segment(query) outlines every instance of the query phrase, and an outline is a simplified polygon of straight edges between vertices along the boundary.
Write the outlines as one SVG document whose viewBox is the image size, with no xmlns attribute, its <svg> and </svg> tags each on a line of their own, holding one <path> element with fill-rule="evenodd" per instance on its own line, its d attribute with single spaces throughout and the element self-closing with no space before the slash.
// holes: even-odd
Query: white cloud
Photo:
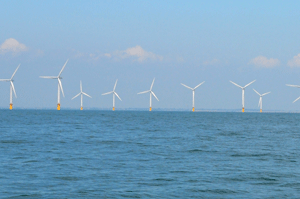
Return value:
<svg viewBox="0 0 300 199">
<path fill-rule="evenodd" d="M 294 67 L 300 67 L 300 54 L 297 55 L 292 58 L 294 59 L 289 60 L 287 64 L 289 65 L 287 66 Z"/>
<path fill-rule="evenodd" d="M 280 61 L 277 59 L 271 58 L 269 59 L 263 56 L 259 56 L 255 58 L 254 58 L 251 60 L 250 60 L 249 64 L 252 64 L 259 67 L 263 67 L 270 68 L 276 66 L 280 64 Z"/>
<path fill-rule="evenodd" d="M 105 53 L 104 56 L 110 58 L 111 56 L 111 54 L 109 53 Z"/>
<path fill-rule="evenodd" d="M 204 61 L 203 64 L 207 66 L 210 65 L 214 65 L 219 63 L 220 61 L 219 60 L 215 58 L 215 59 Z"/>
<path fill-rule="evenodd" d="M 130 58 L 134 61 L 143 62 L 147 60 L 157 60 L 161 61 L 163 60 L 163 56 L 157 55 L 151 52 L 145 51 L 142 47 L 137 45 L 137 46 L 129 48 L 125 50 L 121 51 L 117 50 L 113 52 L 108 53 L 98 52 L 100 51 L 95 52 L 85 53 L 72 49 L 72 53 L 74 58 L 79 59 L 84 59 L 96 61 L 102 59 L 110 59 L 115 60 L 130 59 Z"/>
<path fill-rule="evenodd" d="M 10 39 L 7 39 L 1 44 L 0 49 L 0 53 L 5 53 L 10 52 L 17 53 L 22 51 L 26 51 L 29 49 L 23 44 L 19 43 L 16 39 L 12 38 L 8 38 Z"/>
<path fill-rule="evenodd" d="M 137 46 L 130 48 L 127 49 L 123 51 L 117 51 L 113 53 L 115 57 L 119 58 L 124 59 L 131 57 L 137 58 L 134 61 L 142 62 L 148 59 L 153 60 L 158 60 L 162 61 L 163 60 L 163 56 L 157 55 L 151 52 L 149 52 L 145 51 L 142 47 L 137 45 Z M 105 56 L 109 57 L 113 56 L 110 54 L 105 55 Z M 109 55 L 111 56 L 106 56 Z"/>
</svg>

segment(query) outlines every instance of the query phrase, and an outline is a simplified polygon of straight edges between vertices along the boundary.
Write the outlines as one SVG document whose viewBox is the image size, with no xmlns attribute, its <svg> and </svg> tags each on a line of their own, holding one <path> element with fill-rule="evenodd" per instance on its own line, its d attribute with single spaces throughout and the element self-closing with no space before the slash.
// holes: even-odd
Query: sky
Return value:
<svg viewBox="0 0 300 199">
<path fill-rule="evenodd" d="M 300 89 L 286 86 L 286 84 L 300 85 L 300 1 L 174 1 L 45 1 L 0 1 L 0 79 L 9 79 L 17 66 L 21 65 L 14 78 L 14 83 L 17 95 L 13 100 L 15 108 L 55 109 L 57 102 L 57 80 L 39 78 L 39 76 L 56 76 L 68 58 L 69 60 L 62 74 L 62 83 L 65 95 L 61 100 L 61 109 L 80 109 L 80 98 L 70 99 L 80 92 L 79 82 L 82 81 L 84 91 L 93 98 L 84 97 L 83 106 L 87 109 L 112 109 L 112 95 L 101 95 L 112 90 L 115 82 L 118 78 L 116 91 L 123 101 L 116 99 L 116 109 L 149 109 L 149 94 L 136 95 L 138 92 L 149 90 L 152 81 L 155 77 L 153 90 L 160 101 L 153 99 L 153 109 L 184 110 L 192 110 L 192 91 L 182 86 L 181 83 L 194 87 L 204 81 L 206 82 L 195 91 L 195 110 L 240 110 L 242 106 L 242 90 L 231 84 L 230 80 L 242 86 L 254 80 L 257 81 L 245 89 L 245 110 L 258 110 L 259 97 L 253 90 L 263 93 L 271 91 L 269 95 L 263 96 L 263 109 L 271 111 L 300 111 L 300 100 L 292 103 L 300 94 Z M 0 108 L 9 108 L 9 82 L 0 82 Z"/>
</svg>

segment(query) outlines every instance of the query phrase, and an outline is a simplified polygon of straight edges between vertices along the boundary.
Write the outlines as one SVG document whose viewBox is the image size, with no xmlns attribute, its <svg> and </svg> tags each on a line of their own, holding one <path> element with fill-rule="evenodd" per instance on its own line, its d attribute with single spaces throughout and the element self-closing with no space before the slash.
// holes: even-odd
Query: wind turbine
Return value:
<svg viewBox="0 0 300 199">
<path fill-rule="evenodd" d="M 268 92 L 263 94 L 258 93 L 255 89 L 253 89 L 260 97 L 259 101 L 258 106 L 260 106 L 260 112 L 262 112 L 262 97 L 272 92 Z"/>
<path fill-rule="evenodd" d="M 198 85 L 194 88 L 192 88 L 182 83 L 181 84 L 187 88 L 192 90 L 193 94 L 193 106 L 192 110 L 194 113 L 195 109 L 194 103 L 195 93 L 195 89 L 202 85 L 205 81 L 204 81 Z"/>
<path fill-rule="evenodd" d="M 242 89 L 242 112 L 244 112 L 244 96 L 245 88 L 247 87 L 251 84 L 255 82 L 256 80 L 253 81 L 243 87 L 231 81 L 230 82 L 236 86 Z"/>
<path fill-rule="evenodd" d="M 156 96 L 152 90 L 153 85 L 155 80 L 155 78 L 154 78 L 150 88 L 150 90 L 144 91 L 137 94 L 141 94 L 148 93 L 149 91 L 150 95 L 150 106 L 149 111 L 152 111 L 152 94 L 157 100 L 158 102 L 159 100 Z"/>
<path fill-rule="evenodd" d="M 17 68 L 14 72 L 10 79 L 0 79 L 0 81 L 10 82 L 10 110 L 14 109 L 13 108 L 13 96 L 12 92 L 14 92 L 15 97 L 17 98 L 16 92 L 14 87 L 13 80 L 14 82 L 13 78 L 21 64 L 19 64 Z"/>
<path fill-rule="evenodd" d="M 296 85 L 292 85 L 286 84 L 286 86 L 294 87 L 299 88 L 300 88 L 300 86 Z M 299 100 L 300 98 L 299 96 L 297 99 L 293 101 L 293 103 Z"/>
<path fill-rule="evenodd" d="M 115 111 L 115 96 L 117 96 L 121 102 L 122 100 L 121 99 L 115 91 L 118 79 L 117 79 L 114 86 L 113 91 L 108 92 L 101 95 L 107 95 L 112 93 L 113 95 L 113 111 Z"/>
<path fill-rule="evenodd" d="M 92 98 L 92 97 L 82 91 L 82 83 L 80 80 L 80 93 L 79 93 L 75 96 L 72 98 L 72 100 L 79 96 L 80 94 L 81 96 L 81 106 L 80 110 L 83 110 L 83 95 L 85 95 L 91 98 Z"/>
<path fill-rule="evenodd" d="M 60 76 L 64 69 L 69 59 L 65 62 L 65 63 L 58 75 L 59 76 L 40 76 L 40 78 L 53 79 L 57 79 L 58 81 L 58 97 L 57 110 L 60 110 L 60 90 L 62 93 L 64 97 L 64 94 L 63 89 L 61 81 L 62 77 Z"/>
</svg>

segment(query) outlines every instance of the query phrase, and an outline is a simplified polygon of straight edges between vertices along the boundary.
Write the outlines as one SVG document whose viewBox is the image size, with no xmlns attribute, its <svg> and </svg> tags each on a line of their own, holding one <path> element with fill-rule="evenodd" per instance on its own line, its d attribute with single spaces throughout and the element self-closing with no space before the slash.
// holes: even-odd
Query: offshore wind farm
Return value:
<svg viewBox="0 0 300 199">
<path fill-rule="evenodd" d="M 115 1 L 59 1 L 55 0 L 38 1 L 28 0 L 24 1 L 1 1 L 0 12 L 0 134 L 0 198 L 70 198 L 74 199 L 89 198 L 247 198 L 300 198 L 300 174 L 299 169 L 300 155 L 300 58 L 299 13 L 300 1 L 218 1 L 214 0 L 182 1 Z"/>
<path fill-rule="evenodd" d="M 40 78 L 53 79 L 57 79 L 58 81 L 58 91 L 57 106 L 57 110 L 61 110 L 60 95 L 60 93 L 62 93 L 64 97 L 64 93 L 61 80 L 62 79 L 61 75 L 63 71 L 69 60 L 68 58 L 67 60 L 58 75 L 59 76 L 40 76 Z M 13 109 L 13 105 L 12 101 L 13 93 L 14 92 L 16 98 L 16 93 L 13 82 L 14 81 L 13 79 L 16 73 L 20 66 L 20 64 L 19 64 L 10 79 L 0 79 L 0 81 L 10 82 L 10 105 L 9 109 L 11 110 Z M 242 112 L 245 112 L 245 88 L 249 86 L 257 80 L 254 80 L 247 84 L 243 87 L 239 85 L 232 81 L 229 81 L 229 82 L 242 89 Z M 149 90 L 143 91 L 138 93 L 138 94 L 142 94 L 149 93 L 150 95 L 150 100 L 149 111 L 152 111 L 152 97 L 153 95 L 158 102 L 159 100 L 155 94 L 152 90 L 154 84 L 155 78 L 154 78 L 151 85 Z M 182 83 L 180 84 L 183 86 L 191 90 L 192 90 L 192 112 L 196 111 L 195 110 L 195 90 L 202 85 L 205 81 L 203 81 L 203 82 L 197 85 L 196 87 L 192 88 Z M 121 101 L 122 101 L 118 94 L 115 92 L 118 80 L 118 78 L 115 83 L 112 91 L 105 93 L 101 94 L 104 95 L 112 94 L 113 98 L 113 103 L 112 110 L 115 111 L 115 97 L 116 97 Z M 83 95 L 92 98 L 91 96 L 82 91 L 82 83 L 80 80 L 80 93 L 79 93 L 72 98 L 72 100 L 79 96 L 81 97 L 81 103 L 80 110 L 83 110 Z M 262 97 L 270 93 L 271 92 L 269 92 L 262 94 L 258 93 L 254 88 L 253 90 L 260 96 L 258 106 L 260 107 L 259 111 L 262 112 Z M 288 86 L 293 87 L 300 88 L 300 86 L 296 85 L 285 84 Z M 300 99 L 300 97 L 297 98 L 297 99 L 293 101 L 293 103 Z"/>
<path fill-rule="evenodd" d="M 63 71 L 69 60 L 68 58 L 61 70 L 58 75 L 59 76 L 40 76 L 40 78 L 53 79 L 57 79 L 58 81 L 58 97 L 57 110 L 61 110 L 60 97 L 60 93 L 61 91 L 64 97 L 64 92 L 62 86 L 61 79 L 62 79 L 61 75 Z M 0 79 L 0 81 L 3 81 L 10 82 L 10 109 L 12 110 L 13 105 L 12 102 L 12 93 L 14 92 L 16 98 L 16 94 L 13 82 L 13 78 L 17 71 L 20 65 L 19 63 L 19 65 L 13 74 L 10 79 Z M 245 112 L 245 88 L 249 86 L 257 80 L 254 80 L 247 84 L 243 87 L 239 85 L 232 81 L 229 81 L 229 82 L 242 89 L 242 112 Z M 150 100 L 149 111 L 152 111 L 152 97 L 153 95 L 158 102 L 159 100 L 153 91 L 152 91 L 155 79 L 156 78 L 154 78 L 151 85 L 149 90 L 143 91 L 136 94 L 142 94 L 149 93 L 150 95 Z M 205 81 L 203 81 L 203 82 L 197 85 L 196 87 L 192 88 L 182 83 L 180 84 L 183 86 L 191 90 L 192 90 L 192 112 L 196 111 L 195 110 L 195 90 L 202 85 Z M 115 92 L 118 80 L 118 78 L 115 83 L 112 91 L 105 93 L 101 94 L 104 95 L 112 94 L 113 98 L 113 103 L 112 110 L 115 111 L 115 97 L 116 97 L 121 101 L 122 101 L 118 94 Z M 81 97 L 81 103 L 80 110 L 83 110 L 83 95 L 92 98 L 91 96 L 82 91 L 82 83 L 80 80 L 80 93 L 79 93 L 72 98 L 72 100 L 79 96 Z M 258 106 L 260 107 L 259 111 L 262 112 L 262 97 L 270 93 L 271 92 L 269 92 L 262 94 L 258 93 L 254 88 L 253 90 L 260 96 Z M 288 86 L 293 87 L 300 88 L 300 86 L 285 84 Z M 300 99 L 300 97 L 298 97 L 293 103 Z"/>
</svg>

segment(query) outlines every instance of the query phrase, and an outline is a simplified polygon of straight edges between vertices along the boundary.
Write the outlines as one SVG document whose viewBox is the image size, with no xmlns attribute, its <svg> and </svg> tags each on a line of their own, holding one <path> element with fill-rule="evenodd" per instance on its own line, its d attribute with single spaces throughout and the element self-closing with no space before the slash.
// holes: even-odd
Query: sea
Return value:
<svg viewBox="0 0 300 199">
<path fill-rule="evenodd" d="M 300 114 L 292 113 L 246 113 L 226 112 L 140 111 L 60 110 L 0 110 L 0 198 L 137 198 L 300 198 Z"/>
</svg>

